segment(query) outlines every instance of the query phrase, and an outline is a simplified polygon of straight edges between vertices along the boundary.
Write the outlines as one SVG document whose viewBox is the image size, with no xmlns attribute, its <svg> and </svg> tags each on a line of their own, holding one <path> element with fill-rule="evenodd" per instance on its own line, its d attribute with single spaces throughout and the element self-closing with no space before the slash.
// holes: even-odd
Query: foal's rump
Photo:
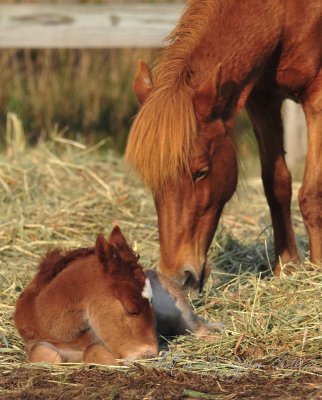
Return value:
<svg viewBox="0 0 322 400">
<path fill-rule="evenodd" d="M 75 304 L 76 296 L 71 293 L 69 294 L 74 297 L 74 302 L 67 304 L 70 299 L 65 297 L 65 293 L 57 290 L 60 286 L 59 281 L 68 277 L 70 271 L 65 270 L 59 279 L 54 279 L 46 285 L 39 288 L 36 283 L 38 279 L 34 279 L 17 300 L 16 309 L 14 316 L 15 324 L 19 333 L 26 343 L 26 348 L 30 362 L 48 362 L 52 363 L 75 362 L 82 362 L 84 355 L 84 350 L 93 343 L 94 336 L 91 331 L 84 317 L 84 312 L 79 309 Z"/>
<path fill-rule="evenodd" d="M 18 329 L 19 333 L 24 339 L 26 343 L 26 348 L 30 362 L 63 363 L 77 363 L 81 362 L 117 365 L 115 358 L 104 345 L 99 344 L 99 340 L 95 332 L 90 325 L 86 316 L 85 310 L 81 309 L 81 304 L 77 304 L 77 295 L 73 294 L 74 302 L 71 302 L 70 296 L 65 297 L 62 293 L 58 291 L 55 296 L 52 292 L 50 284 L 41 291 L 35 290 L 35 285 L 31 284 L 25 291 L 18 301 L 15 316 L 15 323 Z M 53 289 L 57 289 L 57 282 L 53 280 Z M 66 303 L 61 303 L 65 300 Z M 67 276 L 67 269 L 65 273 Z"/>
<path fill-rule="evenodd" d="M 83 295 L 81 282 L 93 278 L 93 272 L 90 257 L 86 257 L 84 268 L 79 268 L 77 264 L 72 263 L 45 285 L 38 285 L 38 275 L 30 284 L 21 295 L 17 302 L 14 319 L 18 330 L 21 336 L 27 341 L 35 339 L 57 342 L 71 342 L 79 337 L 89 329 L 81 299 Z"/>
<path fill-rule="evenodd" d="M 14 316 L 14 321 L 20 336 L 24 338 L 24 340 L 33 340 L 39 335 L 40 327 L 38 326 L 37 319 L 35 304 L 36 299 L 39 294 L 39 290 L 37 286 L 33 280 L 25 290 L 21 294 L 18 299 L 16 304 L 16 308 Z"/>
</svg>

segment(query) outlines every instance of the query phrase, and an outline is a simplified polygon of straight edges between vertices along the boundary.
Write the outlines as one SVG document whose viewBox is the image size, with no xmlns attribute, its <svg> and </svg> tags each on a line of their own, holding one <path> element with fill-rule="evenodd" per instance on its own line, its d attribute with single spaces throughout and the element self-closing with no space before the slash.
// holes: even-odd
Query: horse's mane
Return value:
<svg viewBox="0 0 322 400">
<path fill-rule="evenodd" d="M 197 135 L 197 128 L 193 105 L 193 89 L 191 85 L 191 72 L 189 68 L 190 57 L 201 41 L 208 28 L 213 12 L 218 8 L 219 0 L 190 0 L 186 9 L 177 26 L 167 39 L 165 48 L 161 52 L 153 72 L 154 78 L 154 89 L 143 105 L 132 126 L 127 147 L 126 158 L 138 172 L 147 186 L 155 191 L 161 187 L 163 183 L 169 179 L 176 179 L 180 171 L 188 169 L 188 159 L 192 144 Z"/>
<path fill-rule="evenodd" d="M 95 248 L 94 247 L 90 248 L 81 248 L 65 252 L 64 250 L 58 249 L 49 250 L 41 262 L 39 266 L 37 277 L 37 282 L 38 286 L 43 286 L 47 284 L 52 280 L 73 261 L 79 258 L 87 257 L 87 256 L 95 254 Z"/>
</svg>

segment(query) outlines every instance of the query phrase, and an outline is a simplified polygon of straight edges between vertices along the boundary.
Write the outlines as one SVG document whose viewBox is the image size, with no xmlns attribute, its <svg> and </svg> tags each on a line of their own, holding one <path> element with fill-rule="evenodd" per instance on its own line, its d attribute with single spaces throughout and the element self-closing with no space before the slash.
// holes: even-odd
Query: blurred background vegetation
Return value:
<svg viewBox="0 0 322 400">
<path fill-rule="evenodd" d="M 152 65 L 157 49 L 110 49 L 108 50 L 6 50 L 0 52 L 0 134 L 2 145 L 5 137 L 8 113 L 14 113 L 22 122 L 27 141 L 32 144 L 48 139 L 53 132 L 59 133 L 70 139 L 74 139 L 87 143 L 92 143 L 102 138 L 108 138 L 108 145 L 121 152 L 123 151 L 132 118 L 137 111 L 137 104 L 132 91 L 132 81 L 137 59 L 141 58 Z M 237 130 L 241 132 L 241 153 L 253 153 L 256 148 L 246 115 L 242 114 L 237 123 Z M 1 4 L 18 3 L 22 4 L 31 3 L 130 3 L 134 1 L 118 0 L 51 1 L 5 0 Z M 141 0 L 142 3 L 160 3 L 166 0 Z M 181 0 L 167 0 L 170 3 L 185 3 Z"/>
</svg>

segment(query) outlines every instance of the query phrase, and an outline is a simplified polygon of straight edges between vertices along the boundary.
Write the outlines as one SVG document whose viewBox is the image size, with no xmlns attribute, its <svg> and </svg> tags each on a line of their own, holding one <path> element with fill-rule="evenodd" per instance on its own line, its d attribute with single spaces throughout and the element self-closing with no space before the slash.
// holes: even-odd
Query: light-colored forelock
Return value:
<svg viewBox="0 0 322 400">
<path fill-rule="evenodd" d="M 140 175 L 146 185 L 155 192 L 168 180 L 176 180 L 180 173 L 189 169 L 188 161 L 192 145 L 197 135 L 197 127 L 193 105 L 193 90 L 191 86 L 191 74 L 189 68 L 189 62 L 192 54 L 198 46 L 204 35 L 211 19 L 211 14 L 214 9 L 215 0 L 191 0 L 186 10 L 175 29 L 166 40 L 166 46 L 161 53 L 154 70 L 154 89 L 143 105 L 132 125 L 126 152 L 126 159 Z"/>
</svg>

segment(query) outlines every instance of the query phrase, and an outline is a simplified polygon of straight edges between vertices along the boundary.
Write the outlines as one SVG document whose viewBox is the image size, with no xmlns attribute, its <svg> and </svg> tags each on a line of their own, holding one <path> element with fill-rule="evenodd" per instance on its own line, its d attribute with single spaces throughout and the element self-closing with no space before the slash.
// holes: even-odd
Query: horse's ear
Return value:
<svg viewBox="0 0 322 400">
<path fill-rule="evenodd" d="M 151 92 L 153 87 L 152 76 L 150 69 L 146 63 L 142 60 L 138 60 L 135 76 L 133 84 L 133 89 L 137 99 L 141 106 L 147 98 Z"/>
<path fill-rule="evenodd" d="M 194 98 L 193 96 L 194 107 L 197 114 L 199 113 L 202 117 L 208 117 L 211 113 L 212 108 L 216 103 L 220 96 L 221 71 L 222 69 L 220 62 L 216 67 L 212 75 L 210 80 L 206 80 L 199 85 L 195 91 Z"/>
<path fill-rule="evenodd" d="M 109 237 L 108 242 L 111 245 L 115 247 L 124 247 L 124 246 L 128 247 L 128 245 L 126 240 L 119 226 L 117 224 L 113 229 Z"/>
<path fill-rule="evenodd" d="M 106 269 L 108 264 L 108 260 L 113 256 L 113 248 L 105 239 L 103 234 L 99 233 L 96 240 L 95 248 L 96 254 L 100 261 L 104 266 Z"/>
</svg>

